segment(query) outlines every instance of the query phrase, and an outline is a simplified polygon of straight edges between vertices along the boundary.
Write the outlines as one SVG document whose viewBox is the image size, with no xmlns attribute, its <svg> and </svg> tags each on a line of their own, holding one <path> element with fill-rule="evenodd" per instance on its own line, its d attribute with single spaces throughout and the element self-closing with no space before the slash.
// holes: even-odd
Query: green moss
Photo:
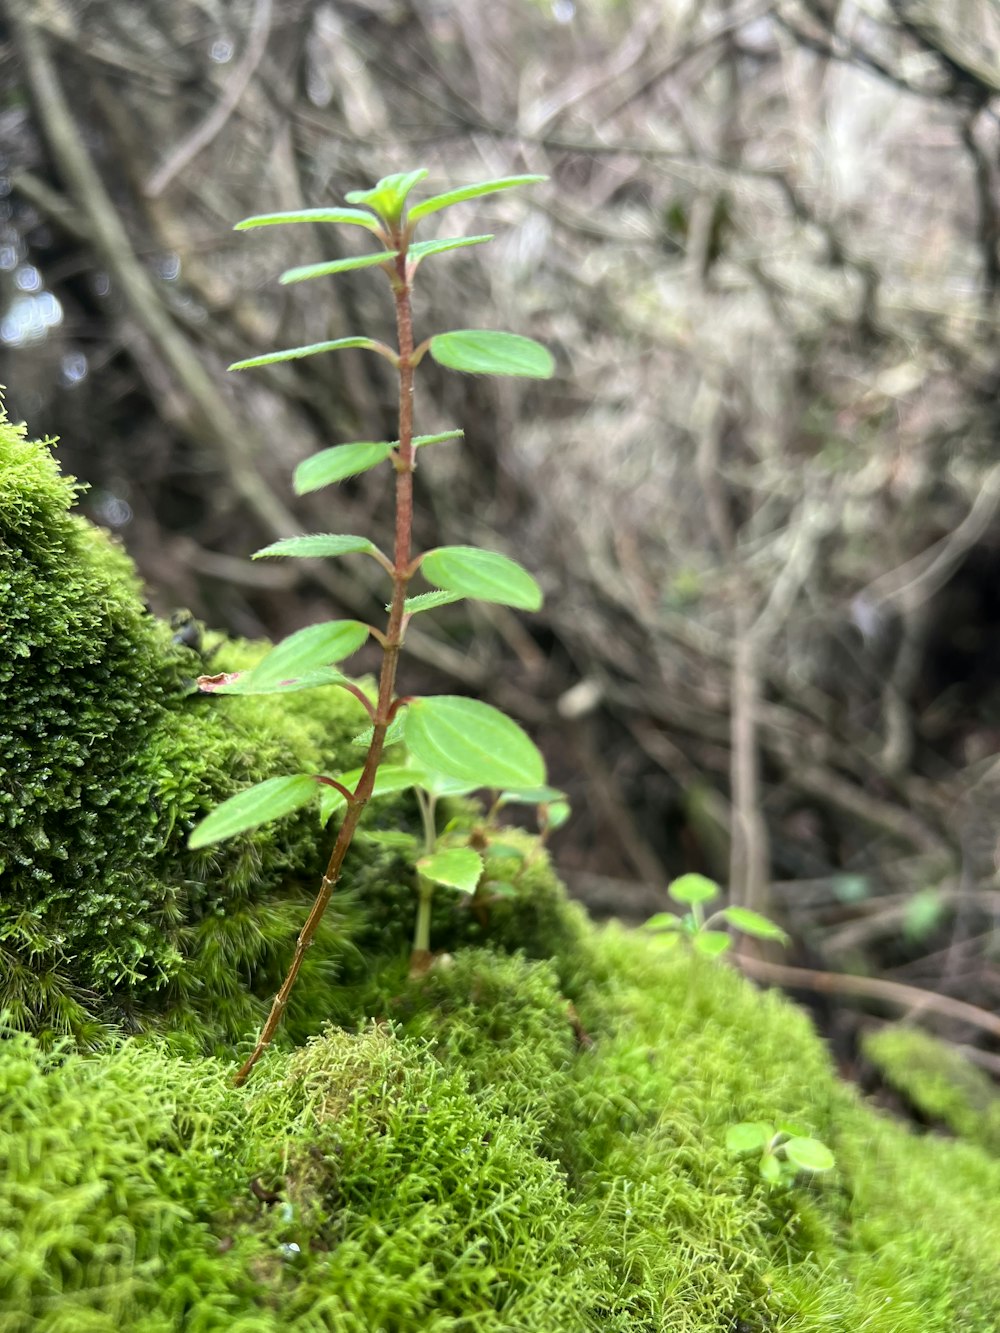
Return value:
<svg viewBox="0 0 1000 1333">
<path fill-rule="evenodd" d="M 795 1333 L 993 1333 L 1000 1315 L 998 1164 L 971 1146 L 913 1134 L 868 1110 L 836 1078 L 806 1018 L 777 995 L 760 995 L 733 973 L 700 960 L 663 959 L 647 941 L 613 929 L 590 938 L 606 978 L 579 997 L 594 1022 L 591 1048 L 578 1045 L 552 964 L 470 949 L 419 982 L 408 983 L 390 968 L 380 983 L 395 994 L 393 1022 L 331 1030 L 291 1055 L 272 1051 L 242 1093 L 227 1087 L 223 1065 L 175 1058 L 147 1038 L 94 1056 L 46 1055 L 25 1036 L 0 1044 L 0 1235 L 22 1237 L 0 1245 L 0 1323 L 12 1329 L 158 1330 L 173 1328 L 272 1330 L 488 1330 Z M 723 1148 L 727 1124 L 762 1115 L 802 1119 L 837 1152 L 836 1172 L 789 1190 L 773 1190 Z"/>
<path fill-rule="evenodd" d="M 945 1125 L 956 1134 L 1000 1156 L 1000 1099 L 991 1081 L 958 1051 L 919 1029 L 898 1025 L 866 1035 L 863 1042 L 864 1053 L 882 1073 L 886 1080 L 929 1120 Z"/>
</svg>

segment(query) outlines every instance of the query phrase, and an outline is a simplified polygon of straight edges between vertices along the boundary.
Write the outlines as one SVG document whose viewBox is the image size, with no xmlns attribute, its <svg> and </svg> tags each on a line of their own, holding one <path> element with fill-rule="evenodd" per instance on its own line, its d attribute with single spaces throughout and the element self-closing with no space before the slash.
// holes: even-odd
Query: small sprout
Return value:
<svg viewBox="0 0 1000 1333">
<path fill-rule="evenodd" d="M 728 1127 L 725 1142 L 727 1151 L 736 1156 L 760 1153 L 758 1168 L 762 1179 L 768 1184 L 790 1186 L 800 1173 L 820 1174 L 832 1169 L 835 1164 L 835 1157 L 828 1147 L 819 1140 L 801 1131 L 802 1126 L 783 1124 L 776 1126 L 766 1122 L 742 1122 Z"/>
<path fill-rule="evenodd" d="M 754 938 L 773 940 L 787 944 L 790 938 L 783 929 L 766 917 L 750 909 L 734 906 L 719 909 L 706 919 L 702 905 L 718 896 L 722 890 L 717 883 L 697 873 L 689 873 L 675 880 L 668 886 L 668 895 L 677 902 L 691 907 L 691 911 L 680 917 L 668 912 L 657 913 L 646 922 L 646 928 L 657 933 L 658 941 L 667 948 L 674 948 L 680 939 L 685 939 L 693 950 L 706 957 L 715 958 L 726 952 L 732 945 L 730 934 L 716 927 L 727 924 Z"/>
</svg>

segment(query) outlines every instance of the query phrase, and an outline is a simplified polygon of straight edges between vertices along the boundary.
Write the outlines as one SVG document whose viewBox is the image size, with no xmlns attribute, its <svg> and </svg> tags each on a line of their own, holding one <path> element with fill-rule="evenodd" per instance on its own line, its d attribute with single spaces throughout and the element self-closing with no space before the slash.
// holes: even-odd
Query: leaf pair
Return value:
<svg viewBox="0 0 1000 1333">
<path fill-rule="evenodd" d="M 476 700 L 453 695 L 412 699 L 406 707 L 401 724 L 401 736 L 418 765 L 477 788 L 530 788 L 544 785 L 546 776 L 544 760 L 528 736 L 499 710 Z M 316 775 L 293 775 L 286 778 L 269 779 L 231 797 L 209 814 L 195 829 L 189 839 L 189 847 L 197 849 L 251 829 L 295 810 L 329 789 Z M 400 790 L 414 781 L 387 774 L 383 790 Z M 360 779 L 360 771 L 341 784 L 349 787 Z"/>
</svg>

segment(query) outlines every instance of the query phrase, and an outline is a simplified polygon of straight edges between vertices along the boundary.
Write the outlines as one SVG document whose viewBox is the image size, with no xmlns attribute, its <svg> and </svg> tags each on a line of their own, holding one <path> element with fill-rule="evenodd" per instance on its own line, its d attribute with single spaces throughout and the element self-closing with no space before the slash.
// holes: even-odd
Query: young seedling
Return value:
<svg viewBox="0 0 1000 1333">
<path fill-rule="evenodd" d="M 414 433 L 413 396 L 415 370 L 427 354 L 443 367 L 466 373 L 549 378 L 555 367 L 550 353 L 536 341 L 510 333 L 467 329 L 438 333 L 415 343 L 410 293 L 420 264 L 432 257 L 493 239 L 487 235 L 413 240 L 421 220 L 467 200 L 545 179 L 538 176 L 516 176 L 476 183 L 409 204 L 409 194 L 428 173 L 422 169 L 385 177 L 371 189 L 346 195 L 348 206 L 256 215 L 237 224 L 237 230 L 307 223 L 361 228 L 380 248 L 353 257 L 288 269 L 279 280 L 286 284 L 314 280 L 357 269 L 376 268 L 386 277 L 395 304 L 396 346 L 364 336 L 341 338 L 249 357 L 229 367 L 239 371 L 346 349 L 365 349 L 386 359 L 397 373 L 399 385 L 397 439 L 337 444 L 318 453 L 297 466 L 292 482 L 298 494 L 315 491 L 385 463 L 395 477 L 395 539 L 391 555 L 363 536 L 319 533 L 281 539 L 256 552 L 255 557 L 318 558 L 361 554 L 376 561 L 391 582 L 387 624 L 382 629 L 350 619 L 312 625 L 289 636 L 249 672 L 201 678 L 201 690 L 216 693 L 280 693 L 332 684 L 350 691 L 371 717 L 366 758 L 358 773 L 336 775 L 301 773 L 272 777 L 223 802 L 193 830 L 188 846 L 203 847 L 296 811 L 329 790 L 340 795 L 346 808 L 317 896 L 296 944 L 293 959 L 253 1052 L 235 1077 L 241 1085 L 275 1034 L 308 948 L 331 897 L 363 811 L 375 791 L 385 745 L 402 738 L 418 766 L 473 788 L 518 789 L 542 787 L 547 779 L 543 757 L 526 734 L 504 714 L 480 701 L 458 696 L 416 697 L 396 693 L 397 664 L 411 617 L 460 598 L 476 598 L 528 611 L 538 610 L 543 599 L 538 584 L 525 569 L 505 555 L 468 546 L 448 546 L 412 555 L 413 477 L 419 449 L 462 437 L 461 429 L 423 437 Z M 371 635 L 383 650 L 375 702 L 338 669 Z M 423 882 L 470 882 L 472 859 L 430 852 L 417 867 Z M 418 938 L 426 948 L 427 907 L 422 889 Z M 410 584 L 419 572 L 432 590 L 409 596 Z M 384 770 L 382 791 L 394 780 Z"/>
<path fill-rule="evenodd" d="M 742 1122 L 729 1127 L 726 1136 L 726 1149 L 737 1157 L 759 1152 L 759 1170 L 762 1179 L 770 1185 L 791 1185 L 801 1172 L 822 1173 L 834 1168 L 835 1160 L 833 1154 L 821 1141 L 807 1135 L 801 1126 L 787 1124 L 775 1125 L 765 1122 Z"/>
<path fill-rule="evenodd" d="M 556 810 L 555 818 L 568 817 L 569 807 L 563 793 L 547 787 L 502 792 L 494 799 L 483 822 L 468 829 L 453 819 L 439 832 L 437 825 L 438 806 L 441 799 L 469 796 L 478 785 L 413 766 L 383 763 L 378 769 L 371 800 L 412 788 L 421 815 L 422 837 L 390 831 L 365 832 L 361 837 L 395 847 L 415 858 L 418 904 L 411 963 L 411 975 L 422 975 L 431 964 L 430 917 L 435 887 L 467 895 L 471 904 L 480 910 L 492 895 L 506 895 L 514 890 L 508 881 L 484 881 L 485 857 L 515 859 L 523 865 L 529 860 L 521 849 L 503 842 L 503 831 L 497 820 L 498 812 L 511 803 L 536 805 L 541 842 L 553 824 L 551 811 Z M 338 789 L 327 788 L 320 794 L 320 815 L 323 823 L 345 807 L 345 798 Z M 362 768 L 340 775 L 341 784 L 351 787 L 361 780 Z"/>
<path fill-rule="evenodd" d="M 719 896 L 721 889 L 717 883 L 700 874 L 689 873 L 673 881 L 668 887 L 668 895 L 678 903 L 690 907 L 690 911 L 681 917 L 669 912 L 658 913 L 645 922 L 646 928 L 656 932 L 662 945 L 671 949 L 683 941 L 697 952 L 708 957 L 718 957 L 731 947 L 733 941 L 727 931 L 714 928 L 723 924 L 731 926 L 752 937 L 788 943 L 787 933 L 766 917 L 749 909 L 733 906 L 720 909 L 705 918 L 704 904 Z"/>
</svg>

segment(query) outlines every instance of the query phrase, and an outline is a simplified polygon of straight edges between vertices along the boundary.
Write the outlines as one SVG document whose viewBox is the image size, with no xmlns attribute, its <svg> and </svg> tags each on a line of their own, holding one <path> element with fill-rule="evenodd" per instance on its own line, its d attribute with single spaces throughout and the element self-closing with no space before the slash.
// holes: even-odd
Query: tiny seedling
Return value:
<svg viewBox="0 0 1000 1333">
<path fill-rule="evenodd" d="M 729 1127 L 726 1136 L 726 1148 L 732 1155 L 741 1156 L 759 1153 L 759 1170 L 762 1179 L 770 1185 L 790 1186 L 801 1173 L 817 1174 L 831 1170 L 835 1164 L 833 1153 L 821 1141 L 809 1136 L 802 1127 L 791 1124 L 774 1125 L 766 1122 L 742 1122 Z"/>
<path fill-rule="evenodd" d="M 439 803 L 444 799 L 470 796 L 479 785 L 415 766 L 383 763 L 378 770 L 370 800 L 412 788 L 420 812 L 423 836 L 393 831 L 362 831 L 358 836 L 366 840 L 387 845 L 415 858 L 418 907 L 411 960 L 411 975 L 423 974 L 431 964 L 430 917 L 436 887 L 466 895 L 475 909 L 484 909 L 492 898 L 512 894 L 515 886 L 508 880 L 484 880 L 485 858 L 515 860 L 523 867 L 531 859 L 521 849 L 503 841 L 503 829 L 498 820 L 499 811 L 511 804 L 535 805 L 540 834 L 539 843 L 570 814 L 564 793 L 548 787 L 504 791 L 495 795 L 485 819 L 469 828 L 454 818 L 439 831 L 437 825 Z M 320 816 L 323 823 L 345 807 L 345 798 L 338 789 L 325 788 L 320 795 Z M 340 775 L 341 784 L 349 787 L 361 780 L 362 768 Z"/>
<path fill-rule="evenodd" d="M 726 930 L 715 928 L 721 925 L 730 926 L 752 937 L 787 944 L 789 937 L 780 927 L 761 914 L 743 907 L 731 906 L 719 909 L 706 918 L 703 905 L 721 895 L 720 885 L 702 875 L 690 872 L 673 881 L 668 887 L 667 893 L 675 902 L 690 907 L 682 917 L 670 912 L 657 913 L 645 923 L 647 929 L 656 932 L 658 940 L 664 947 L 672 948 L 685 941 L 695 952 L 708 957 L 718 957 L 732 946 L 732 938 Z"/>
<path fill-rule="evenodd" d="M 413 479 L 419 450 L 461 438 L 461 429 L 426 436 L 414 434 L 414 376 L 426 355 L 445 368 L 466 373 L 547 379 L 554 372 L 553 358 L 539 342 L 510 333 L 476 329 L 445 331 L 415 342 L 411 296 L 419 266 L 450 251 L 489 242 L 489 235 L 413 239 L 422 220 L 468 200 L 544 180 L 539 176 L 513 176 L 464 186 L 409 204 L 410 193 L 428 174 L 422 169 L 384 177 L 373 188 L 346 195 L 347 206 L 255 215 L 237 224 L 236 230 L 307 224 L 360 228 L 379 248 L 356 256 L 291 268 L 280 275 L 282 284 L 297 284 L 360 269 L 378 270 L 387 281 L 395 306 L 396 346 L 365 336 L 346 337 L 249 357 L 229 367 L 238 372 L 346 349 L 364 349 L 387 360 L 398 376 L 397 439 L 341 443 L 322 450 L 297 466 L 292 481 L 297 494 L 313 492 L 382 465 L 395 481 L 395 534 L 392 554 L 360 535 L 319 533 L 283 538 L 255 553 L 255 557 L 318 558 L 362 555 L 377 562 L 392 585 L 384 629 L 350 619 L 311 625 L 284 639 L 248 672 L 200 678 L 203 692 L 224 694 L 275 693 L 332 685 L 351 692 L 370 715 L 366 759 L 358 772 L 338 775 L 303 773 L 274 776 L 236 795 L 213 810 L 191 833 L 189 847 L 204 847 L 294 812 L 331 791 L 342 797 L 344 812 L 317 896 L 297 942 L 293 959 L 253 1052 L 235 1077 L 242 1084 L 276 1032 L 305 955 L 328 904 L 362 814 L 381 778 L 383 792 L 396 778 L 380 767 L 385 746 L 401 739 L 417 766 L 467 787 L 520 791 L 544 787 L 547 769 L 531 738 L 500 711 L 478 700 L 456 696 L 416 697 L 396 693 L 397 666 L 412 616 L 463 598 L 476 598 L 527 611 L 539 610 L 543 595 L 532 574 L 504 554 L 456 544 L 412 555 Z M 474 873 L 470 848 L 425 851 L 417 865 L 419 885 L 441 883 L 467 891 Z M 338 668 L 371 637 L 383 650 L 375 700 Z M 429 895 L 421 887 L 418 942 L 426 950 Z M 409 594 L 417 574 L 429 584 L 429 591 Z"/>
</svg>

